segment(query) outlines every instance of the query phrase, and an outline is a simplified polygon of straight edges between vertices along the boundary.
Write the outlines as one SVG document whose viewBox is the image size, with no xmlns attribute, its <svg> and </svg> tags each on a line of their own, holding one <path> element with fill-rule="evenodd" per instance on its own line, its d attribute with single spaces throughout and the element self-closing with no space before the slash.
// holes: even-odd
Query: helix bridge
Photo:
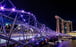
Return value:
<svg viewBox="0 0 76 47">
<path fill-rule="evenodd" d="M 30 12 L 25 11 L 23 10 L 17 9 L 15 5 L 9 0 L 2 0 L 0 3 L 0 46 L 8 46 L 6 47 L 10 46 L 11 47 L 20 46 L 24 47 L 22 46 L 28 46 L 29 47 L 33 45 L 37 45 L 47 43 L 50 39 L 54 37 L 55 39 L 56 37 L 57 39 L 58 35 L 63 36 L 71 36 L 63 33 L 60 33 L 56 32 L 48 27 L 46 25 L 39 22 L 38 21 L 36 18 L 36 15 Z"/>
</svg>

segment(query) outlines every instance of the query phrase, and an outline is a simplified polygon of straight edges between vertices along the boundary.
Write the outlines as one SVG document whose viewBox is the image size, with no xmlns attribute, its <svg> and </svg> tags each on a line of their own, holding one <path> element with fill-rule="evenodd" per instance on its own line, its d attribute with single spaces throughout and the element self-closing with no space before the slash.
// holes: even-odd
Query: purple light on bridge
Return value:
<svg viewBox="0 0 76 47">
<path fill-rule="evenodd" d="M 38 41 L 36 44 L 39 45 Z"/>
<path fill-rule="evenodd" d="M 26 11 L 23 10 L 20 12 L 24 13 Z"/>
<path fill-rule="evenodd" d="M 33 16 L 35 14 L 30 14 Z"/>
<path fill-rule="evenodd" d="M 15 8 L 12 8 L 12 11 L 15 11 Z"/>
<path fill-rule="evenodd" d="M 23 17 L 23 15 L 20 16 Z"/>
<path fill-rule="evenodd" d="M 36 39 L 32 38 L 32 42 L 33 41 Z"/>
<path fill-rule="evenodd" d="M 0 8 L 2 10 L 4 10 L 4 7 L 2 5 Z"/>
<path fill-rule="evenodd" d="M 25 19 L 22 20 L 25 21 Z"/>
<path fill-rule="evenodd" d="M 28 14 L 31 14 L 29 11 Z"/>
</svg>

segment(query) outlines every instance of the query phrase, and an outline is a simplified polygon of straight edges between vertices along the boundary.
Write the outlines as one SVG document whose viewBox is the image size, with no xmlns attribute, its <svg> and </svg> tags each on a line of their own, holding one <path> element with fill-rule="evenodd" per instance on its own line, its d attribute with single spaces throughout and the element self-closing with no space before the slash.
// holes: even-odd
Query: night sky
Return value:
<svg viewBox="0 0 76 47">
<path fill-rule="evenodd" d="M 76 10 L 75 3 L 71 1 L 60 1 L 56 0 L 58 1 L 50 0 L 12 0 L 12 1 L 18 9 L 23 9 L 27 11 L 29 11 L 35 14 L 37 18 L 37 19 L 39 22 L 44 24 L 54 30 L 55 30 L 56 26 L 55 27 L 56 23 L 55 24 L 56 21 L 54 17 L 56 15 L 57 15 L 63 18 L 64 19 L 73 21 L 73 29 L 76 30 Z"/>
</svg>

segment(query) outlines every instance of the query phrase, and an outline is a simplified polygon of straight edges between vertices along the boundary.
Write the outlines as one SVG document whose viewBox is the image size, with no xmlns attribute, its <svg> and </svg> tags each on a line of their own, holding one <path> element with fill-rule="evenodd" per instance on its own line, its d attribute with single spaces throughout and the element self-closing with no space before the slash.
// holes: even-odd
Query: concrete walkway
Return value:
<svg viewBox="0 0 76 47">
<path fill-rule="evenodd" d="M 76 47 L 76 40 L 67 40 L 69 41 L 64 41 L 61 43 L 60 43 L 59 47 Z"/>
</svg>

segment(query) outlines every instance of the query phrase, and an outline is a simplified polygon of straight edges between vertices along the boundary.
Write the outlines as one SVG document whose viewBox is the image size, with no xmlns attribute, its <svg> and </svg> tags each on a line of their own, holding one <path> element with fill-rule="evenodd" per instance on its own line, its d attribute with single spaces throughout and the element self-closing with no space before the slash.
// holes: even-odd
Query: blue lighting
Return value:
<svg viewBox="0 0 76 47">
<path fill-rule="evenodd" d="M 41 38 L 41 40 L 44 40 L 44 38 Z"/>
<path fill-rule="evenodd" d="M 25 21 L 25 19 L 22 20 Z"/>
<path fill-rule="evenodd" d="M 23 15 L 20 16 L 23 17 Z"/>
<path fill-rule="evenodd" d="M 10 24 L 8 23 L 5 24 L 6 26 Z"/>
</svg>

